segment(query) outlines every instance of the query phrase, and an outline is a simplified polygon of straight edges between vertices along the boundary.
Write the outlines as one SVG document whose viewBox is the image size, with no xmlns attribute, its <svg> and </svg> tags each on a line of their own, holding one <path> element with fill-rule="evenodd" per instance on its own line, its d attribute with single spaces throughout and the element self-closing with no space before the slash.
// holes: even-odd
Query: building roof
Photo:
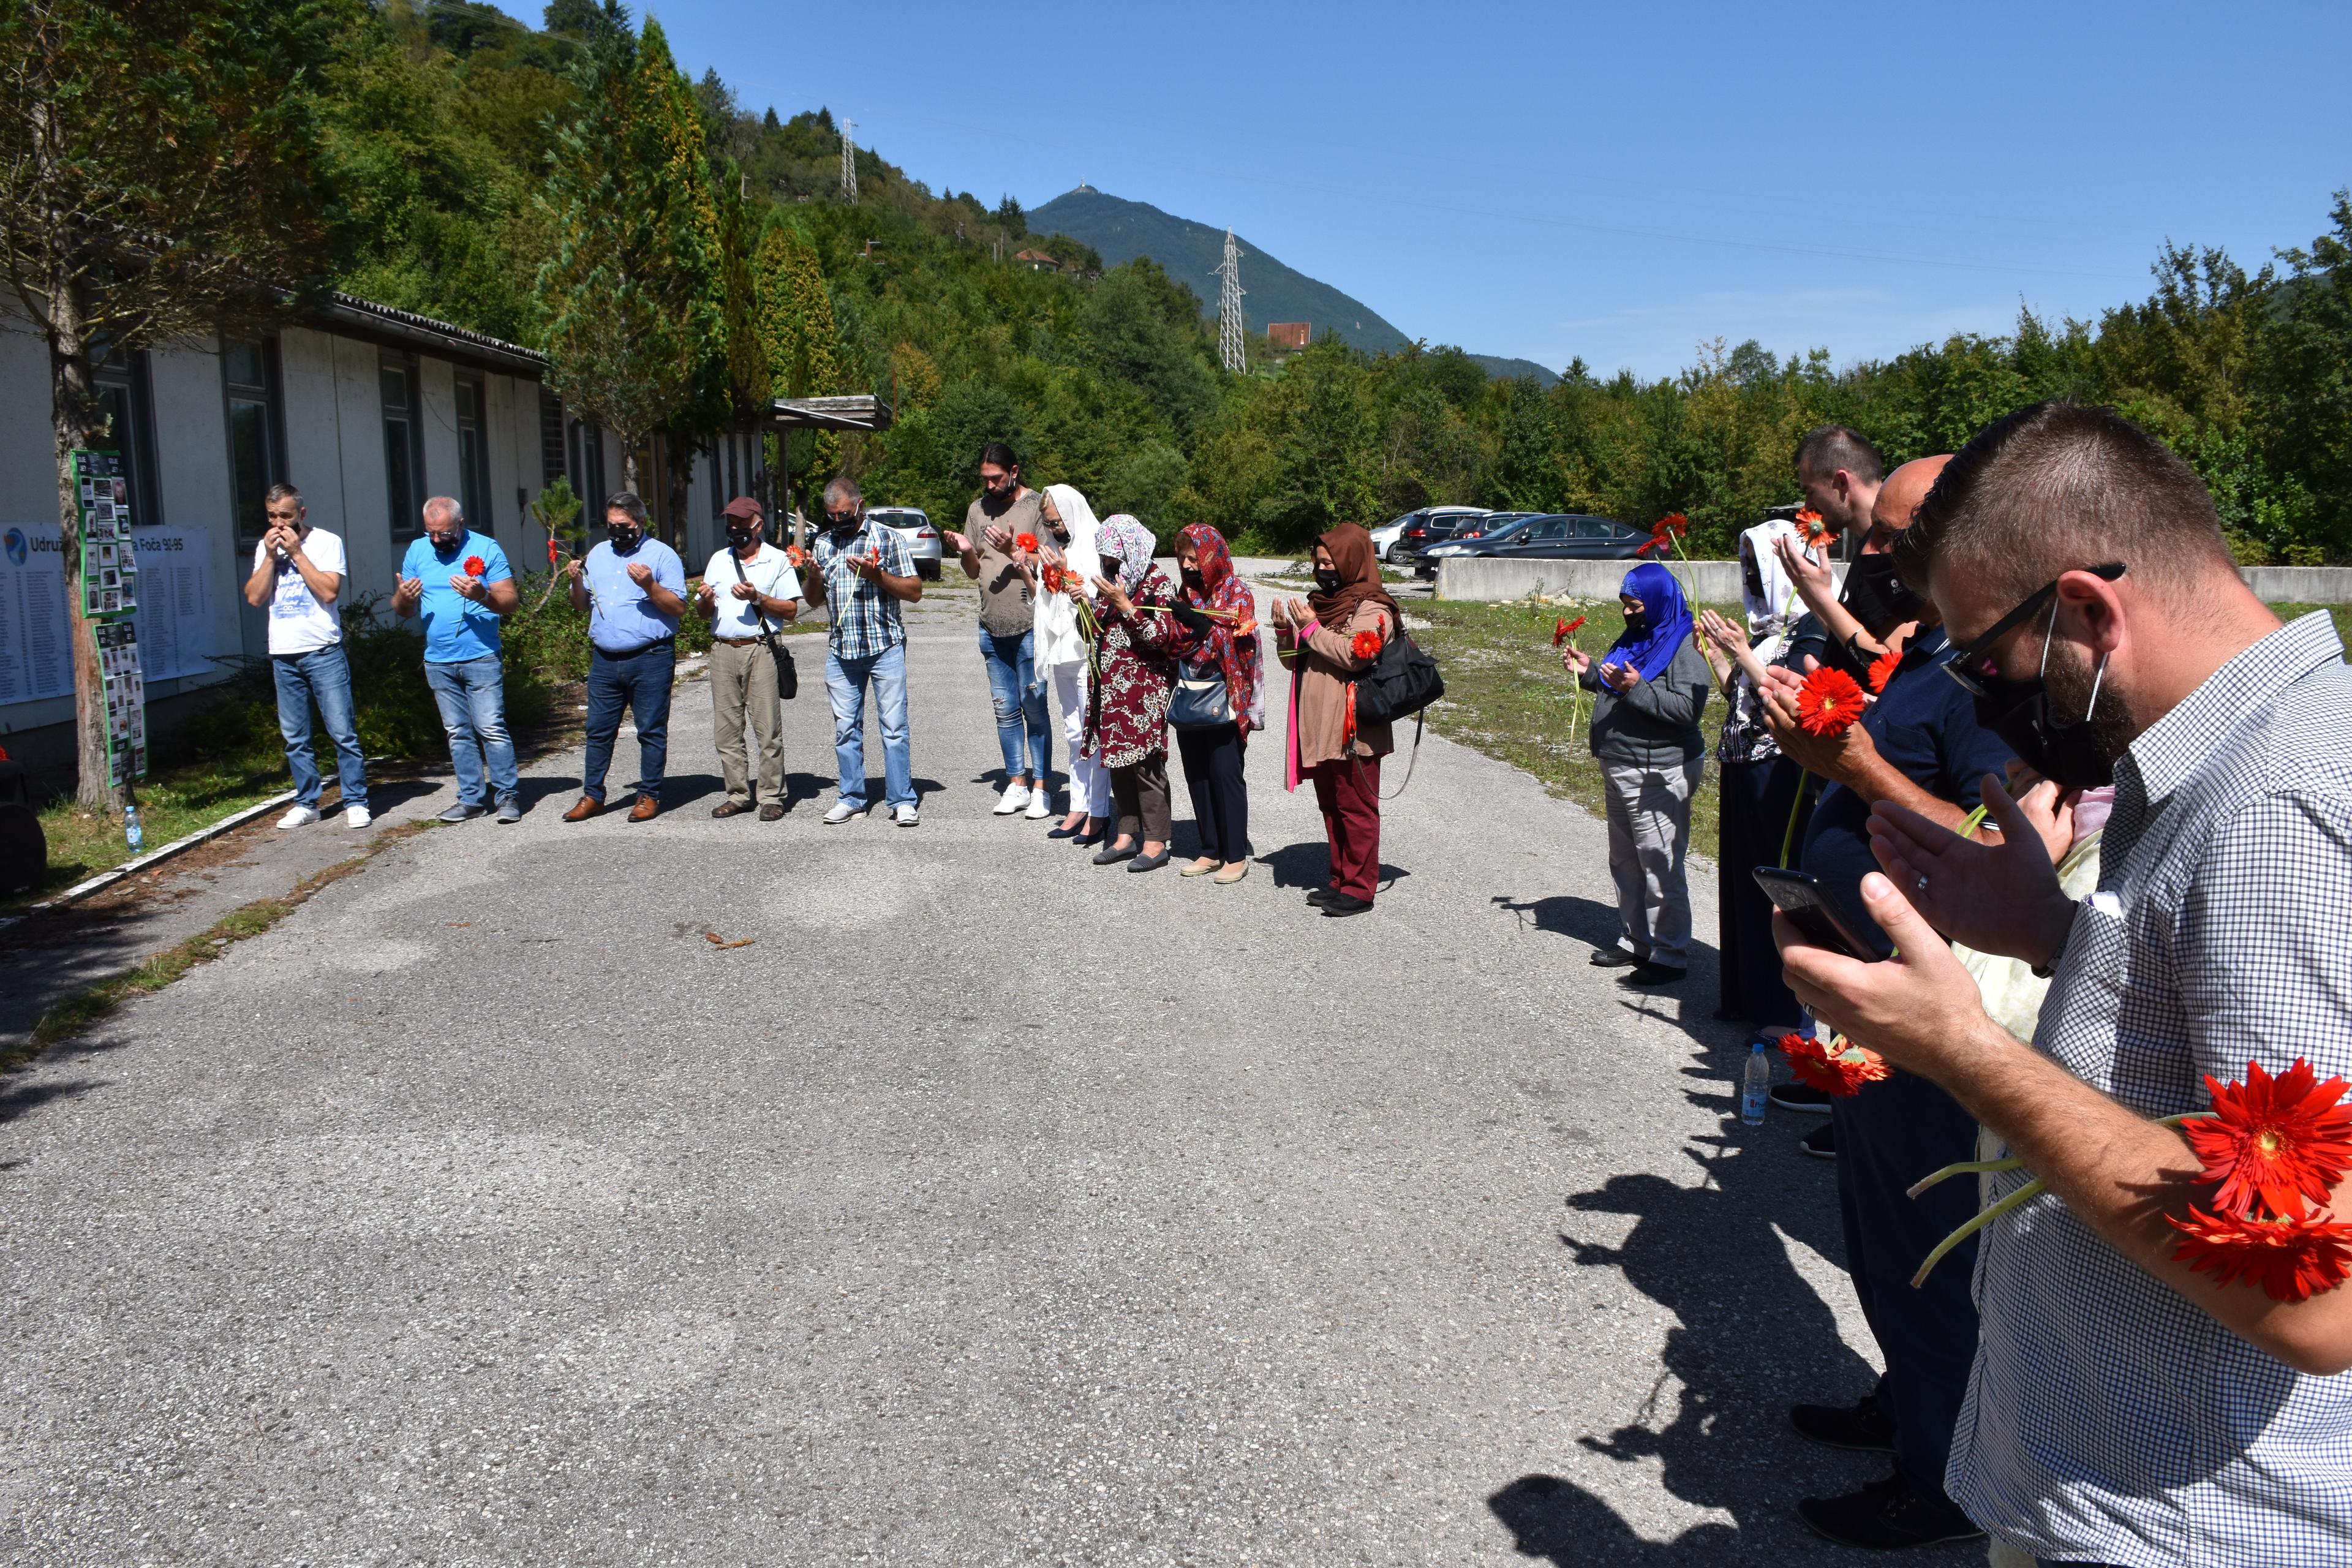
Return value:
<svg viewBox="0 0 2352 1568">
<path fill-rule="evenodd" d="M 765 422 L 779 428 L 805 428 L 855 431 L 879 431 L 890 427 L 895 413 L 888 403 L 870 394 L 858 395 L 774 399 L 765 416 Z"/>
<path fill-rule="evenodd" d="M 454 324 L 341 292 L 332 292 L 313 314 L 314 322 L 343 334 L 398 349 L 425 352 L 471 366 L 538 381 L 543 378 L 549 364 L 545 356 L 532 350 Z"/>
<path fill-rule="evenodd" d="M 1034 248 L 1025 248 L 1016 253 L 1014 259 L 1019 262 L 1059 268 L 1062 264 L 1055 257 Z"/>
</svg>

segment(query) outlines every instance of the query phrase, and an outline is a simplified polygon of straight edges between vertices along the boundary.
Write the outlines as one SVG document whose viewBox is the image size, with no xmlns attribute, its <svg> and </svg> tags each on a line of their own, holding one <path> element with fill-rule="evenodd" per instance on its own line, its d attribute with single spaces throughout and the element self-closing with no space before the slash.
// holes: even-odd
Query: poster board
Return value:
<svg viewBox="0 0 2352 1568">
<path fill-rule="evenodd" d="M 135 621 L 142 579 L 133 542 L 127 479 L 116 455 L 83 449 L 71 454 L 78 504 L 81 556 L 80 584 L 85 619 L 94 621 L 106 714 L 105 731 L 110 786 L 121 787 L 146 777 L 146 726 L 143 676 Z"/>
</svg>

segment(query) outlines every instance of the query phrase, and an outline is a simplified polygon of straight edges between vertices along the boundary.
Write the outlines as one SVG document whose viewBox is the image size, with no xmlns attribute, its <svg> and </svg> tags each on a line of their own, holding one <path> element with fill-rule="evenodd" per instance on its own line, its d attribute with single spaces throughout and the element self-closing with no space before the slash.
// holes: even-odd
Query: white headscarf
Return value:
<svg viewBox="0 0 2352 1568">
<path fill-rule="evenodd" d="M 1744 531 L 1740 536 L 1743 606 L 1750 642 L 1759 660 L 1769 665 L 1780 652 L 1783 637 L 1805 612 L 1795 585 L 1773 544 L 1779 537 L 1802 538 L 1791 521 L 1777 517 Z"/>
<path fill-rule="evenodd" d="M 1066 595 L 1045 592 L 1041 584 L 1033 603 L 1034 659 L 1040 668 L 1050 668 L 1084 662 L 1087 647 L 1078 630 L 1075 608 Z M 1098 574 L 1097 538 L 1099 525 L 1086 497 L 1072 485 L 1055 484 L 1045 487 L 1069 537 L 1062 547 L 1066 562 L 1089 578 Z"/>
</svg>

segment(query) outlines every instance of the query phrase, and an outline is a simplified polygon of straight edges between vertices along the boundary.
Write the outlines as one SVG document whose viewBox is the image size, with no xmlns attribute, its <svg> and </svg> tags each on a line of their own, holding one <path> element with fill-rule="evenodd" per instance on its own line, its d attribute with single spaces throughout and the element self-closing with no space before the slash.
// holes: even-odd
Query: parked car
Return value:
<svg viewBox="0 0 2352 1568">
<path fill-rule="evenodd" d="M 913 557 L 918 575 L 924 580 L 939 580 L 942 571 L 943 547 L 940 535 L 922 510 L 906 507 L 879 506 L 868 508 L 868 518 L 898 533 Z"/>
<path fill-rule="evenodd" d="M 1394 564 L 1403 565 L 1412 551 L 1450 536 L 1466 522 L 1487 515 L 1483 509 L 1456 506 L 1423 507 L 1399 518 L 1384 527 L 1371 531 L 1377 559 Z"/>
<path fill-rule="evenodd" d="M 1439 561 L 1451 558 L 1635 560 L 1651 537 L 1649 531 L 1608 519 L 1579 514 L 1545 514 L 1525 519 L 1496 532 L 1465 540 L 1450 541 L 1432 546 L 1414 562 L 1417 575 L 1434 578 Z"/>
<path fill-rule="evenodd" d="M 1486 514 L 1456 531 L 1453 537 L 1454 541 L 1487 537 L 1514 523 L 1543 514 L 1528 511 L 1497 511 Z"/>
</svg>

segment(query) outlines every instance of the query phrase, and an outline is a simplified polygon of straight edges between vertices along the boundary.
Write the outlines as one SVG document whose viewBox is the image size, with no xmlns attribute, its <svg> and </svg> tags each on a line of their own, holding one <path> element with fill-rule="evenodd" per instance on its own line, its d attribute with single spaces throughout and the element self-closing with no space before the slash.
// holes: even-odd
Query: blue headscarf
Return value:
<svg viewBox="0 0 2352 1568">
<path fill-rule="evenodd" d="M 1694 628 L 1694 618 L 1680 585 L 1667 566 L 1655 563 L 1643 563 L 1627 574 L 1620 592 L 1642 602 L 1649 630 L 1639 637 L 1622 632 L 1601 661 L 1637 669 L 1644 680 L 1654 681 L 1662 677 Z"/>
</svg>

